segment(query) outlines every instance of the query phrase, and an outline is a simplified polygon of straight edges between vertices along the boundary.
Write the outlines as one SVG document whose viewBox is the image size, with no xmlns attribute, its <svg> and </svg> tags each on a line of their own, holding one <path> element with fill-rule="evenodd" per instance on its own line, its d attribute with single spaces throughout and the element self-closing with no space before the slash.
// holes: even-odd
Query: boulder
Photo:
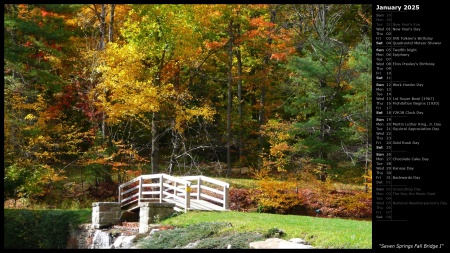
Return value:
<svg viewBox="0 0 450 253">
<path fill-rule="evenodd" d="M 311 249 L 315 247 L 313 247 L 309 245 L 301 244 L 293 242 L 291 242 L 278 238 L 269 238 L 268 240 L 262 241 L 251 242 L 249 245 L 250 250 L 251 249 Z"/>
<path fill-rule="evenodd" d="M 134 240 L 136 236 L 134 235 L 132 236 L 120 236 L 115 239 L 114 244 L 114 248 L 117 249 L 128 249 L 134 246 Z"/>
</svg>

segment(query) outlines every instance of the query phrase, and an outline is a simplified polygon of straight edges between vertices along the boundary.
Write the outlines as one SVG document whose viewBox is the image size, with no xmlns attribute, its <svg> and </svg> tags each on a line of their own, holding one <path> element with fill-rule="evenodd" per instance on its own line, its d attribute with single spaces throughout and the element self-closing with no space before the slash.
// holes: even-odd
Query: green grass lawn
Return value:
<svg viewBox="0 0 450 253">
<path fill-rule="evenodd" d="M 287 234 L 283 239 L 298 238 L 302 238 L 316 248 L 333 249 L 372 249 L 372 221 L 364 221 L 335 218 L 326 218 L 292 215 L 285 215 L 261 213 L 246 213 L 233 211 L 223 212 L 208 212 L 190 211 L 188 212 L 162 221 L 162 224 L 180 227 L 185 227 L 189 225 L 204 222 L 228 222 L 232 224 L 231 230 L 235 232 L 252 232 L 267 233 L 268 229 L 276 228 L 280 229 Z"/>
<path fill-rule="evenodd" d="M 229 178 L 223 177 L 211 177 L 213 178 L 217 180 L 218 180 L 229 183 L 231 188 L 239 188 L 252 189 L 257 187 L 257 180 L 251 178 L 247 179 L 243 178 L 237 178 L 227 177 Z"/>
</svg>

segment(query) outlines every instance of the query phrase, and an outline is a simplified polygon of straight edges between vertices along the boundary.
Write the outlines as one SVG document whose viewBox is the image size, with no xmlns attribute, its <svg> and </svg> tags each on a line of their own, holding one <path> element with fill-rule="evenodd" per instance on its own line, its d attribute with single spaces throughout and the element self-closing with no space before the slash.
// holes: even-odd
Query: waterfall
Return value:
<svg viewBox="0 0 450 253">
<path fill-rule="evenodd" d="M 113 240 L 112 239 L 109 232 L 110 231 L 106 231 L 96 230 L 94 235 L 91 247 L 91 249 L 108 249 L 112 243 Z"/>
</svg>

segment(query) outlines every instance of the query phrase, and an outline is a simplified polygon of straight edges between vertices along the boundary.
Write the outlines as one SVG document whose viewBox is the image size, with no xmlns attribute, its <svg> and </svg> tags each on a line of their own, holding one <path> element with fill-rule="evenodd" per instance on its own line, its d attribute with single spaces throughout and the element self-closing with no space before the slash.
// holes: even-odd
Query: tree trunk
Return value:
<svg viewBox="0 0 450 253">
<path fill-rule="evenodd" d="M 262 126 L 265 122 L 265 106 L 266 90 L 267 88 L 265 82 L 261 82 L 260 89 L 261 87 L 260 103 L 260 107 L 258 121 L 258 127 L 260 131 L 262 127 Z M 258 137 L 259 144 L 258 147 L 258 159 L 257 168 L 259 171 L 262 167 L 262 156 L 264 144 L 264 139 L 262 135 L 259 130 Z M 275 8 L 271 10 L 270 22 L 274 23 L 275 22 L 276 14 L 276 8 Z M 268 69 L 270 56 L 270 52 L 264 56 L 264 63 Z M 269 34 L 268 42 L 266 42 L 270 45 L 272 43 L 272 39 Z"/>
<path fill-rule="evenodd" d="M 369 121 L 371 124 L 371 120 L 366 120 L 366 139 L 365 158 L 365 173 L 366 177 L 364 177 L 365 191 L 366 192 L 368 192 L 369 189 L 368 188 L 367 176 L 369 175 L 369 160 L 371 157 L 369 154 L 369 148 L 370 142 L 369 144 L 370 139 L 369 132 Z M 369 91 L 366 83 L 365 88 L 366 88 L 365 95 L 365 113 L 366 119 L 371 119 L 371 111 L 369 111 L 368 106 L 368 93 Z"/>
<path fill-rule="evenodd" d="M 100 35 L 98 47 L 98 51 L 101 51 L 105 49 L 106 29 L 106 5 L 104 4 L 100 4 L 100 15 L 98 16 L 100 24 L 99 29 Z M 106 139 L 108 136 L 107 132 L 106 134 L 107 129 L 106 120 L 106 114 L 104 111 L 102 112 L 101 127 L 102 143 L 105 143 Z M 108 168 L 108 165 L 104 164 L 103 166 L 105 172 L 101 174 L 103 174 L 102 178 L 105 183 L 112 183 L 112 178 L 110 168 Z M 94 7 L 95 9 L 95 5 L 94 3 Z M 104 92 L 106 93 L 106 89 Z M 109 145 L 110 143 L 106 144 Z"/>
<path fill-rule="evenodd" d="M 242 96 L 242 61 L 240 47 L 238 46 L 236 50 L 237 63 L 238 79 L 238 114 L 239 120 L 238 118 L 239 123 L 238 144 L 239 156 L 239 160 L 241 167 L 242 165 L 243 153 L 243 128 L 242 109 L 243 105 Z M 240 35 L 240 24 L 238 24 L 238 38 Z"/>
<path fill-rule="evenodd" d="M 159 135 L 158 126 L 159 116 L 159 112 L 155 112 L 153 113 L 151 129 L 152 134 L 151 145 L 151 174 L 159 172 Z"/>
<path fill-rule="evenodd" d="M 109 31 L 109 42 L 113 42 L 113 36 L 114 26 L 113 28 L 114 22 L 114 12 L 116 4 L 111 4 L 110 14 Z"/>
<path fill-rule="evenodd" d="M 103 4 L 101 4 L 101 10 L 99 18 L 100 26 L 100 39 L 98 49 L 100 51 L 104 50 L 105 46 L 106 27 L 106 6 Z M 106 134 L 105 135 L 106 127 L 106 122 L 105 124 L 106 117 L 105 112 L 102 112 L 102 121 L 101 125 L 102 133 L 102 143 L 104 143 Z"/>
<path fill-rule="evenodd" d="M 258 127 L 260 131 L 261 129 L 261 128 L 264 123 L 265 111 L 264 112 L 265 98 L 266 88 L 264 84 L 261 84 L 260 106 L 258 121 Z M 264 141 L 262 134 L 259 131 L 258 136 L 258 143 L 259 141 L 258 150 L 258 161 L 257 168 L 259 171 L 262 167 L 262 157 Z"/>
<path fill-rule="evenodd" d="M 176 163 L 177 157 L 178 156 L 176 156 L 179 144 L 178 132 L 174 130 L 172 130 L 172 153 L 170 159 L 168 171 L 169 176 L 170 175 L 172 175 L 173 168 L 175 163 Z"/>
<path fill-rule="evenodd" d="M 228 56 L 229 56 L 228 61 L 228 94 L 227 101 L 228 99 L 227 108 L 227 168 L 226 172 L 227 176 L 230 174 L 231 170 L 231 119 L 232 97 L 232 66 L 233 54 L 232 50 L 233 46 L 233 32 L 232 30 L 233 20 L 230 20 L 229 27 L 229 35 Z"/>
<path fill-rule="evenodd" d="M 98 50 L 103 50 L 105 46 L 106 28 L 106 7 L 105 3 L 100 5 L 101 9 L 100 16 L 99 15 L 100 28 L 99 26 L 100 32 L 100 39 L 99 43 Z"/>
</svg>

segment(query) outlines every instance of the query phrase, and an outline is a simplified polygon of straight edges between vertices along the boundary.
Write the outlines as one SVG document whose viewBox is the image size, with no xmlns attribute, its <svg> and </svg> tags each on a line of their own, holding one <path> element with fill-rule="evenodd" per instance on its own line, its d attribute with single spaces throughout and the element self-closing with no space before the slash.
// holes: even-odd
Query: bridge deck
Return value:
<svg viewBox="0 0 450 253">
<path fill-rule="evenodd" d="M 193 210 L 214 211 L 230 211 L 227 209 L 225 210 L 221 207 L 215 204 L 213 204 L 204 200 L 191 199 L 190 202 L 190 208 L 187 210 Z M 171 203 L 175 203 L 176 204 L 175 209 L 178 211 L 183 211 L 185 210 L 179 207 L 180 206 L 184 206 L 184 201 L 172 199 L 173 198 L 166 198 L 162 200 L 165 202 Z M 137 203 L 136 201 L 133 205 L 129 205 L 125 207 L 122 207 L 123 210 L 132 211 L 138 209 Z M 146 201 L 141 201 L 144 202 Z"/>
<path fill-rule="evenodd" d="M 229 210 L 224 210 L 223 207 L 213 204 L 204 200 L 191 199 L 190 202 L 190 208 L 187 210 L 195 210 L 214 211 L 227 211 Z M 184 205 L 184 202 L 170 198 L 165 198 L 164 201 L 169 203 L 173 203 L 182 205 Z M 180 209 L 181 211 L 181 208 L 177 208 Z"/>
</svg>

